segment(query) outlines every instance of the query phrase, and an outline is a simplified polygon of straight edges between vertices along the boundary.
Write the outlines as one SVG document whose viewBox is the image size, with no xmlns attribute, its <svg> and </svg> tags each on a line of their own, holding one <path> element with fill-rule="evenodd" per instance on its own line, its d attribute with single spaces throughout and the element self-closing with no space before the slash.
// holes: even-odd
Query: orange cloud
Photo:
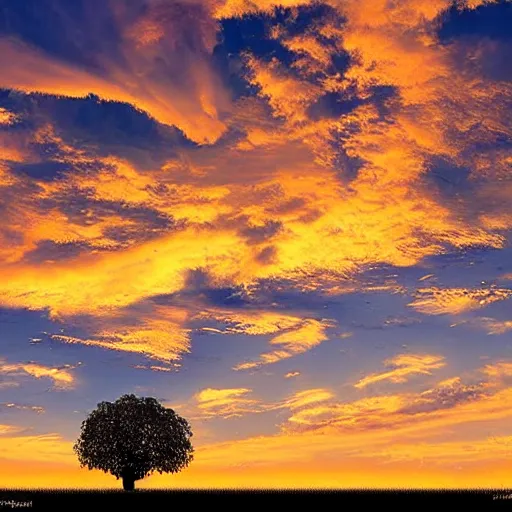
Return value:
<svg viewBox="0 0 512 512">
<path fill-rule="evenodd" d="M 230 388 L 226 389 L 204 388 L 193 396 L 194 406 L 185 406 L 188 414 L 193 418 L 201 419 L 220 418 L 228 419 L 241 417 L 246 415 L 279 410 L 294 411 L 309 407 L 313 404 L 327 401 L 334 397 L 331 391 L 320 388 L 298 391 L 281 400 L 266 402 L 254 396 L 253 390 L 246 388 Z"/>
<path fill-rule="evenodd" d="M 17 432 L 23 429 L 17 426 L 0 424 L 0 435 L 3 435 Z"/>
<path fill-rule="evenodd" d="M 327 48 L 318 41 L 319 40 L 311 35 L 303 35 L 301 36 L 293 36 L 289 39 L 283 40 L 283 45 L 290 50 L 302 56 L 303 57 L 294 63 L 294 67 L 298 67 L 302 71 L 306 73 L 324 72 L 331 62 L 332 58 L 329 48 Z"/>
<path fill-rule="evenodd" d="M 16 115 L 11 112 L 10 112 L 4 108 L 0 108 L 0 125 L 3 126 L 8 126 L 12 124 L 13 124 L 16 119 Z"/>
<path fill-rule="evenodd" d="M 217 27 L 201 3 L 154 3 L 134 21 L 128 14 L 122 4 L 106 3 L 104 8 L 112 11 L 113 20 L 121 34 L 114 43 L 115 53 L 106 46 L 91 56 L 94 61 L 94 70 L 78 62 L 68 63 L 11 37 L 0 40 L 0 64 L 3 70 L 0 86 L 25 92 L 37 92 L 70 97 L 82 98 L 92 93 L 103 99 L 129 103 L 165 124 L 174 125 L 183 130 L 189 138 L 199 143 L 213 143 L 226 131 L 218 112 L 229 108 L 229 99 L 208 59 L 213 49 Z M 101 33 L 101 26 L 93 21 L 96 13 L 86 7 L 80 23 L 85 24 L 99 41 L 107 39 Z M 75 20 L 58 19 L 58 23 L 67 23 L 67 31 L 77 29 Z"/>
<path fill-rule="evenodd" d="M 8 282 L 4 281 L 0 290 L 0 300 L 9 307 L 23 307 L 29 304 L 32 310 L 46 307 L 51 301 L 51 310 L 56 315 L 68 315 L 99 312 L 106 307 L 122 307 L 159 293 L 165 294 L 180 290 L 184 283 L 184 271 L 189 268 L 199 266 L 203 263 L 208 253 L 211 259 L 226 253 L 228 243 L 231 247 L 235 238 L 227 232 L 216 233 L 215 240 L 202 238 L 200 230 L 191 230 L 178 233 L 119 252 L 100 254 L 91 254 L 74 262 L 68 262 L 59 265 L 51 264 L 36 266 L 21 265 L 16 268 L 11 267 Z M 220 267 L 227 266 L 227 262 L 219 260 L 216 264 Z M 8 270 L 0 269 L 0 275 Z"/>
<path fill-rule="evenodd" d="M 432 370 L 444 367 L 446 364 L 443 356 L 439 356 L 423 354 L 400 354 L 386 361 L 385 364 L 394 368 L 387 372 L 373 374 L 363 378 L 353 386 L 360 389 L 370 384 L 377 382 L 388 380 L 395 383 L 401 383 L 406 382 L 409 376 L 416 374 L 423 374 L 430 375 Z"/>
<path fill-rule="evenodd" d="M 255 335 L 275 334 L 281 331 L 296 328 L 301 325 L 303 319 L 299 317 L 270 311 L 234 311 L 216 308 L 214 309 L 210 308 L 199 312 L 195 317 L 196 319 L 203 320 L 211 319 L 229 325 L 225 330 L 220 332 L 225 333 Z"/>
<path fill-rule="evenodd" d="M 238 17 L 253 13 L 262 12 L 270 12 L 277 7 L 293 7 L 312 4 L 314 0 L 262 0 L 256 3 L 251 0 L 210 0 L 214 8 L 214 16 L 219 19 Z"/>
<path fill-rule="evenodd" d="M 228 418 L 237 417 L 247 413 L 255 412 L 254 406 L 258 404 L 257 400 L 251 399 L 246 397 L 252 390 L 243 388 L 235 389 L 217 389 L 207 388 L 195 395 L 197 406 L 203 415 L 210 417 L 221 417 Z"/>
<path fill-rule="evenodd" d="M 251 75 L 251 83 L 259 87 L 260 91 L 260 95 L 267 99 L 276 117 L 281 117 L 292 123 L 297 123 L 309 120 L 306 114 L 307 107 L 311 105 L 321 94 L 321 89 L 312 85 L 297 80 L 290 76 L 288 72 L 280 67 L 278 61 L 274 60 L 269 64 L 259 61 L 254 58 L 249 58 L 248 65 Z M 290 90 L 294 91 L 293 95 L 288 94 Z"/>
<path fill-rule="evenodd" d="M 260 361 L 242 363 L 236 366 L 237 370 L 254 368 L 264 364 L 270 364 L 308 351 L 328 339 L 325 330 L 336 325 L 330 320 L 304 319 L 300 317 L 268 311 L 233 311 L 217 309 L 210 309 L 199 312 L 194 318 L 201 320 L 213 319 L 229 325 L 224 331 L 204 326 L 202 330 L 222 333 L 256 335 L 278 334 L 270 340 L 270 345 L 276 345 L 282 348 L 261 355 Z"/>
<path fill-rule="evenodd" d="M 67 343 L 78 343 L 90 346 L 96 346 L 111 350 L 140 353 L 157 360 L 171 362 L 180 358 L 183 353 L 189 352 L 190 341 L 189 336 L 189 329 L 184 327 L 189 315 L 186 309 L 168 306 L 154 306 L 148 305 L 140 310 L 127 311 L 112 315 L 105 314 L 96 319 L 92 326 L 95 335 L 88 340 L 62 334 L 51 334 L 53 339 Z M 133 314 L 137 314 L 136 319 L 132 318 Z M 85 326 L 91 328 L 86 321 Z"/>
<path fill-rule="evenodd" d="M 487 375 L 492 380 L 491 382 L 499 381 L 501 378 L 506 377 L 512 376 L 512 363 L 504 361 L 500 361 L 495 364 L 487 365 L 482 369 L 483 373 Z"/>
<path fill-rule="evenodd" d="M 476 319 L 473 323 L 477 326 L 486 330 L 489 335 L 501 335 L 506 333 L 512 329 L 512 321 L 503 321 L 492 318 L 483 317 Z"/>
<path fill-rule="evenodd" d="M 330 321 L 324 320 L 320 321 L 312 319 L 305 319 L 300 327 L 278 335 L 270 340 L 270 345 L 276 345 L 284 348 L 279 348 L 273 351 L 261 354 L 260 361 L 241 363 L 234 368 L 237 370 L 241 370 L 254 368 L 262 365 L 275 363 L 283 359 L 286 359 L 305 352 L 312 349 L 317 346 L 322 342 L 329 339 L 324 330 L 335 325 Z"/>
<path fill-rule="evenodd" d="M 293 411 L 299 409 L 310 406 L 317 403 L 327 401 L 333 398 L 334 394 L 328 390 L 319 388 L 317 389 L 311 389 L 298 392 L 287 398 L 284 402 L 283 406 Z"/>
<path fill-rule="evenodd" d="M 408 305 L 422 313 L 435 315 L 448 314 L 458 315 L 465 312 L 479 309 L 498 301 L 509 299 L 512 295 L 512 290 L 495 288 L 481 289 L 467 289 L 461 288 L 445 289 L 433 287 L 417 290 L 417 299 Z"/>
<path fill-rule="evenodd" d="M 69 372 L 67 368 L 75 368 L 70 365 L 58 368 L 54 367 L 49 367 L 32 362 L 26 363 L 9 363 L 4 359 L 0 359 L 0 373 L 12 376 L 16 376 L 26 374 L 38 379 L 43 378 L 48 378 L 52 380 L 56 388 L 61 388 L 66 389 L 74 386 L 75 381 L 73 375 Z"/>
</svg>

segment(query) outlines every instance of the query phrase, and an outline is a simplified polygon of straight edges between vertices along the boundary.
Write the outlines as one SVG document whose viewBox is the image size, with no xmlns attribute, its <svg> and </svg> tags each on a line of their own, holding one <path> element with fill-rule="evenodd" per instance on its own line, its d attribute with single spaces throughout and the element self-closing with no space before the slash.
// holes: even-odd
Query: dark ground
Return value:
<svg viewBox="0 0 512 512">
<path fill-rule="evenodd" d="M 360 504 L 364 502 L 377 505 L 392 501 L 425 504 L 439 501 L 446 505 L 453 505 L 463 506 L 465 502 L 473 505 L 487 503 L 496 505 L 500 502 L 509 502 L 512 507 L 512 491 L 496 490 L 461 491 L 411 490 L 406 491 L 390 490 L 375 491 L 375 490 L 312 491 L 304 490 L 270 490 L 266 491 L 256 490 L 136 490 L 132 493 L 121 490 L 40 490 L 0 489 L 0 510 L 16 509 L 57 510 L 65 510 L 72 507 L 98 507 L 99 511 L 111 506 L 120 507 L 142 504 L 165 509 L 176 506 L 182 499 L 186 500 L 185 507 L 189 506 L 198 498 L 201 502 L 205 499 L 209 500 L 208 507 L 212 504 L 212 499 L 220 504 L 243 500 L 253 505 L 257 505 L 267 500 L 274 507 L 279 505 L 276 501 L 283 500 L 283 505 L 289 508 L 291 500 L 303 505 L 312 504 L 316 509 L 323 501 L 344 507 L 353 502 Z"/>
</svg>

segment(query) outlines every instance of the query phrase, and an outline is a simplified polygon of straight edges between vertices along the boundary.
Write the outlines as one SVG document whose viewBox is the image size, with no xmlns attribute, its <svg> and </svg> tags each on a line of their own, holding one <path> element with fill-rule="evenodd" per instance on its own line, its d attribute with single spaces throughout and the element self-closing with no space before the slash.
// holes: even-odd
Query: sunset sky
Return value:
<svg viewBox="0 0 512 512">
<path fill-rule="evenodd" d="M 194 432 L 195 461 L 179 475 L 154 475 L 135 485 L 142 487 L 512 487 L 512 13 L 512 2 L 499 0 L 0 0 L 0 487 L 121 487 L 113 476 L 80 468 L 72 447 L 84 418 L 103 400 L 113 401 L 125 393 L 154 397 L 189 420 Z"/>
</svg>

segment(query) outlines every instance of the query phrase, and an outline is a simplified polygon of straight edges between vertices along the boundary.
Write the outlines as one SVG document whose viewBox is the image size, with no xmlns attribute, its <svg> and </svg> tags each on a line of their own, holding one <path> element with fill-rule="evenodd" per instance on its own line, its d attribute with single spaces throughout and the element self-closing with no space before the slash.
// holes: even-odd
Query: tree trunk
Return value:
<svg viewBox="0 0 512 512">
<path fill-rule="evenodd" d="M 122 479 L 123 481 L 123 489 L 126 491 L 133 491 L 135 487 L 135 479 L 130 475 L 123 475 Z"/>
</svg>

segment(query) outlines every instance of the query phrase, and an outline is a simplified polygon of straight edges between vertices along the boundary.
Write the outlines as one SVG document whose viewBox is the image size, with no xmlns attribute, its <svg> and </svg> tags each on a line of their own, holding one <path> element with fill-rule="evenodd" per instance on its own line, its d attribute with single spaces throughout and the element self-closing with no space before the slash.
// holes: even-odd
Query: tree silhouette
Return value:
<svg viewBox="0 0 512 512">
<path fill-rule="evenodd" d="M 114 402 L 101 402 L 82 423 L 80 435 L 73 448 L 77 455 L 81 466 L 90 469 L 98 469 L 122 479 L 124 490 L 134 490 L 135 481 L 142 479 L 156 471 L 160 473 L 176 473 L 185 468 L 193 459 L 193 449 L 190 439 L 193 434 L 187 421 L 172 410 L 163 406 L 154 398 L 138 397 L 132 394 L 122 396 Z"/>
</svg>

